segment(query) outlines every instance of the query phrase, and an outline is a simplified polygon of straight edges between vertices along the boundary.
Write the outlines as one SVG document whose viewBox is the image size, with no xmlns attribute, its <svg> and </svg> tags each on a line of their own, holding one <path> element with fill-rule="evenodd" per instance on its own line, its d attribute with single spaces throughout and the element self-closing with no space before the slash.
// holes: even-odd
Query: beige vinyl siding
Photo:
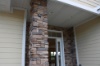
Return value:
<svg viewBox="0 0 100 66">
<path fill-rule="evenodd" d="M 22 40 L 23 30 L 24 16 L 24 11 L 20 10 L 15 10 L 13 11 L 15 12 L 11 13 L 0 12 L 0 66 L 21 66 L 22 54 Z"/>
<path fill-rule="evenodd" d="M 97 17 L 97 18 L 90 21 L 75 28 L 76 33 L 76 37 L 78 49 L 79 61 L 80 64 L 82 64 L 82 66 L 100 66 L 100 17 Z"/>
</svg>

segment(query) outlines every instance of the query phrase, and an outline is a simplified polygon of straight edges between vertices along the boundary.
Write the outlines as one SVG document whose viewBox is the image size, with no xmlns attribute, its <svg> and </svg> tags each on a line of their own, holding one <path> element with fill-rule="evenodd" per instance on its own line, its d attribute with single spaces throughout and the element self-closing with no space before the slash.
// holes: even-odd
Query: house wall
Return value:
<svg viewBox="0 0 100 66">
<path fill-rule="evenodd" d="M 77 66 L 76 60 L 76 56 L 75 45 L 74 39 L 73 28 L 67 29 L 61 27 L 53 26 L 50 25 L 49 24 L 48 29 L 53 30 L 63 31 L 64 41 L 64 45 L 65 49 L 64 47 L 65 55 L 65 62 L 66 66 Z M 29 43 L 29 41 L 26 42 L 26 52 L 27 50 L 26 55 L 26 66 L 29 66 L 29 56 L 28 52 L 29 48 L 28 49 Z M 30 23 L 28 21 L 27 25 L 27 39 L 28 41 L 29 36 L 29 32 L 28 31 L 29 31 L 29 27 Z"/>
<path fill-rule="evenodd" d="M 26 31 L 28 31 L 27 36 L 28 42 L 27 40 L 26 49 L 26 66 L 49 66 L 48 61 L 48 47 L 49 47 L 48 43 L 47 39 L 48 41 L 48 25 L 47 10 L 47 0 L 31 0 L 30 4 L 31 6 L 30 15 L 31 13 L 31 22 L 29 26 L 28 27 L 29 30 Z M 76 59 L 74 40 L 73 29 L 69 29 L 69 30 L 59 27 L 51 26 L 49 26 L 49 29 L 56 30 L 60 30 L 64 32 L 65 51 L 66 65 L 69 66 L 76 66 Z M 68 34 L 67 32 L 68 30 Z"/>
<path fill-rule="evenodd" d="M 23 29 L 24 15 L 24 11 L 18 10 L 14 10 L 13 13 L 10 13 L 0 12 L 0 66 L 21 66 L 22 54 L 22 37 Z"/>
<path fill-rule="evenodd" d="M 83 66 L 99 66 L 100 64 L 100 17 L 98 17 L 90 21 L 75 28 L 76 33 L 76 37 L 78 48 L 79 59 L 79 63 Z"/>
</svg>

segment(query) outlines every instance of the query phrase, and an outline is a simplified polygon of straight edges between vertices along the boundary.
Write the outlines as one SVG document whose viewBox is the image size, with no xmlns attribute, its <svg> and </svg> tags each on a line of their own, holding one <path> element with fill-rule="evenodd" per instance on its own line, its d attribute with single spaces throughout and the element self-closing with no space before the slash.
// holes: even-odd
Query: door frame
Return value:
<svg viewBox="0 0 100 66">
<path fill-rule="evenodd" d="M 48 35 L 48 40 L 50 38 L 51 39 L 55 39 L 56 41 L 56 47 L 58 47 L 57 45 L 57 41 L 59 38 L 61 42 L 60 46 L 61 50 L 60 49 L 61 53 L 61 62 L 62 66 L 65 66 L 65 60 L 64 47 L 64 43 L 63 36 L 63 32 L 62 31 L 52 30 L 48 30 L 48 32 L 52 32 L 61 33 L 61 38 L 59 37 L 49 37 Z M 58 60 L 57 63 L 58 64 Z M 58 66 L 60 65 L 56 65 Z M 56 49 L 57 51 L 57 48 Z"/>
</svg>

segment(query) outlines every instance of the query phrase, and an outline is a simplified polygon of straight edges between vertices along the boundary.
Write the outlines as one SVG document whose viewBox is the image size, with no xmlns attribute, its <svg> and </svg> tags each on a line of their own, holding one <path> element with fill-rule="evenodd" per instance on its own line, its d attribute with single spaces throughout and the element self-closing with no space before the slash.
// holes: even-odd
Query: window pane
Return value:
<svg viewBox="0 0 100 66">
<path fill-rule="evenodd" d="M 51 56 L 54 56 L 54 54 L 55 53 L 51 52 Z"/>
</svg>

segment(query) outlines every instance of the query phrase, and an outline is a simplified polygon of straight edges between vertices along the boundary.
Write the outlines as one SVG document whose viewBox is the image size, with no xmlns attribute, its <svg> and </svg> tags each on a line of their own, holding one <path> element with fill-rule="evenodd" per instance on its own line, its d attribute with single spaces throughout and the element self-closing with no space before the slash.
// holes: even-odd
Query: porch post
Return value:
<svg viewBox="0 0 100 66">
<path fill-rule="evenodd" d="M 48 40 L 47 42 L 48 36 L 48 30 L 47 32 L 48 28 L 47 11 L 47 0 L 31 0 L 30 6 L 31 4 L 31 11 L 30 9 L 31 14 L 31 18 L 32 20 L 30 25 L 30 29 L 29 36 L 30 34 L 29 41 L 30 42 L 29 49 L 29 66 L 49 66 L 48 63 Z"/>
</svg>

